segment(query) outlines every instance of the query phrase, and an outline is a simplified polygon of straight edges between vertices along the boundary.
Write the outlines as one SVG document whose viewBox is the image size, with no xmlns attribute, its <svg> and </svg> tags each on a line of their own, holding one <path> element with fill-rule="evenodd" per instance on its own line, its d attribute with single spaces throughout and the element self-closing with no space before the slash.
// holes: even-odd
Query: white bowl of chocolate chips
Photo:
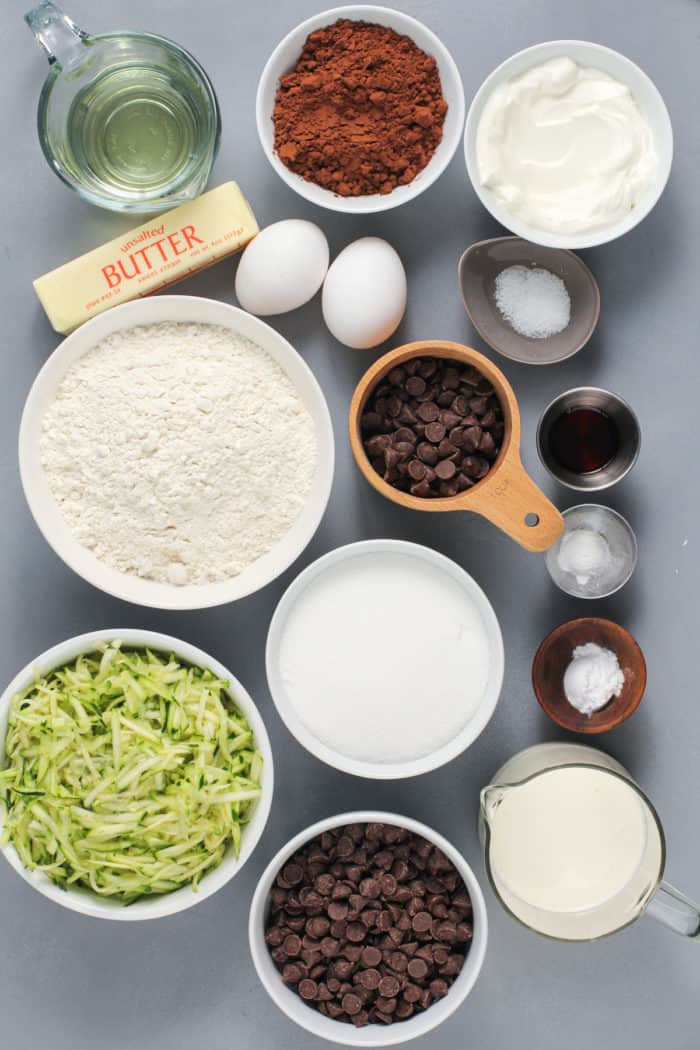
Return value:
<svg viewBox="0 0 700 1050">
<path fill-rule="evenodd" d="M 273 857 L 259 881 L 250 907 L 249 936 L 253 961 L 260 980 L 277 1006 L 304 1030 L 332 1042 L 355 1047 L 376 1047 L 402 1044 L 435 1029 L 463 1003 L 477 980 L 485 955 L 488 931 L 485 901 L 473 871 L 455 847 L 436 832 L 412 818 L 378 811 L 359 811 L 329 817 L 300 832 Z"/>
</svg>

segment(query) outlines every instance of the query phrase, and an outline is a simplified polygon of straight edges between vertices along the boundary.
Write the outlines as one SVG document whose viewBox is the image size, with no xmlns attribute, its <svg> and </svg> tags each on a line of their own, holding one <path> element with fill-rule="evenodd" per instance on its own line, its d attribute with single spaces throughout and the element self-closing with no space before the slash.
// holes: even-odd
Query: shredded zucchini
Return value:
<svg viewBox="0 0 700 1050">
<path fill-rule="evenodd" d="M 166 893 L 189 883 L 195 889 L 204 874 L 219 865 L 229 845 L 239 854 L 242 830 L 260 793 L 261 760 L 250 726 L 229 697 L 228 684 L 207 670 L 182 664 L 174 655 L 122 648 L 120 642 L 112 642 L 41 678 L 12 700 L 6 739 L 6 764 L 0 775 L 0 805 L 4 821 L 2 841 L 12 843 L 26 868 L 39 869 L 63 888 L 78 884 L 127 904 L 144 895 Z"/>
</svg>

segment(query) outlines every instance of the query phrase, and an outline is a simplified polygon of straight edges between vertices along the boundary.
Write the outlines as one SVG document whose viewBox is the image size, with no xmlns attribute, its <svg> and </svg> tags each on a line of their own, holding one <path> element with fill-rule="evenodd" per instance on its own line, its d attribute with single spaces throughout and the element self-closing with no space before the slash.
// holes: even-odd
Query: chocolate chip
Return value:
<svg viewBox="0 0 700 1050">
<path fill-rule="evenodd" d="M 458 450 L 451 442 L 446 439 L 444 439 L 439 442 L 438 451 L 440 458 L 447 458 L 454 457 Z"/>
<path fill-rule="evenodd" d="M 382 997 L 388 998 L 392 998 L 398 995 L 400 990 L 400 985 L 398 979 L 392 975 L 389 974 L 382 977 L 379 983 L 378 989 Z"/>
<path fill-rule="evenodd" d="M 396 893 L 398 886 L 398 882 L 394 875 L 390 874 L 385 874 L 381 876 L 380 882 L 382 895 L 386 898 L 391 898 Z"/>
<path fill-rule="evenodd" d="M 285 984 L 296 984 L 303 978 L 304 972 L 301 965 L 297 963 L 286 963 L 282 969 L 282 978 Z"/>
<path fill-rule="evenodd" d="M 426 382 L 422 377 L 414 375 L 407 380 L 405 386 L 406 391 L 413 397 L 418 397 L 426 390 Z"/>
<path fill-rule="evenodd" d="M 304 979 L 299 983 L 298 990 L 300 996 L 307 1001 L 316 999 L 318 995 L 318 987 L 315 981 L 310 979 Z"/>
<path fill-rule="evenodd" d="M 364 989 L 371 991 L 377 989 L 381 978 L 379 970 L 373 967 L 358 972 L 356 976 L 357 981 Z"/>
<path fill-rule="evenodd" d="M 361 419 L 365 450 L 373 469 L 390 485 L 421 498 L 439 496 L 450 497 L 467 490 L 484 477 L 498 456 L 504 433 L 504 422 L 501 407 L 490 382 L 476 369 L 449 360 L 426 358 L 415 358 L 397 367 L 371 392 Z M 417 460 L 432 469 L 445 458 L 455 462 L 455 475 L 442 478 L 439 473 L 432 474 L 412 464 Z M 461 462 L 464 453 L 477 461 L 464 469 Z M 449 445 L 443 445 L 437 456 L 434 447 L 449 439 Z"/>
<path fill-rule="evenodd" d="M 393 825 L 355 825 L 327 832 L 301 849 L 279 874 L 270 895 L 272 906 L 264 939 L 283 980 L 310 1007 L 332 1019 L 360 1027 L 371 1022 L 385 1024 L 407 1019 L 442 997 L 461 970 L 471 939 L 471 905 L 463 883 L 447 857 L 425 840 Z"/>
<path fill-rule="evenodd" d="M 455 428 L 461 421 L 461 417 L 452 411 L 448 410 L 443 410 L 440 415 L 440 420 L 447 429 Z"/>
<path fill-rule="evenodd" d="M 289 934 L 284 940 L 282 945 L 287 956 L 290 957 L 297 956 L 301 952 L 302 944 L 301 938 L 296 934 Z"/>
<path fill-rule="evenodd" d="M 426 465 L 418 459 L 412 459 L 408 465 L 408 473 L 413 481 L 421 481 L 425 477 L 426 471 Z"/>
<path fill-rule="evenodd" d="M 426 442 L 421 442 L 417 447 L 416 454 L 421 461 L 433 467 L 437 463 L 439 456 L 435 446 Z"/>
<path fill-rule="evenodd" d="M 492 435 L 489 431 L 484 431 L 478 446 L 480 454 L 489 460 L 494 459 L 496 454 L 496 447 L 494 439 Z"/>
<path fill-rule="evenodd" d="M 408 974 L 415 980 L 422 981 L 427 976 L 429 969 L 427 962 L 421 958 L 412 958 L 408 964 Z"/>
<path fill-rule="evenodd" d="M 316 891 L 324 896 L 327 896 L 331 894 L 336 881 L 331 874 L 320 874 L 316 879 L 314 884 Z"/>
<path fill-rule="evenodd" d="M 290 863 L 283 869 L 282 874 L 284 881 L 290 886 L 298 885 L 302 880 L 304 875 L 303 868 L 298 864 L 294 863 Z"/>
<path fill-rule="evenodd" d="M 428 932 L 432 925 L 432 918 L 429 912 L 421 911 L 414 915 L 412 922 L 412 928 L 418 933 Z"/>
<path fill-rule="evenodd" d="M 419 375 L 426 379 L 430 379 L 435 373 L 437 369 L 437 365 L 434 359 L 430 358 L 421 359 L 417 370 Z"/>
<path fill-rule="evenodd" d="M 433 401 L 426 401 L 419 405 L 416 411 L 417 416 L 424 422 L 427 424 L 437 420 L 440 413 L 438 406 Z"/>
<path fill-rule="evenodd" d="M 367 411 L 361 417 L 360 423 L 361 429 L 365 432 L 372 433 L 381 429 L 383 421 L 382 420 L 382 416 L 376 411 Z"/>
<path fill-rule="evenodd" d="M 347 916 L 348 912 L 348 904 L 344 901 L 335 900 L 329 903 L 327 910 L 328 917 L 335 922 L 336 921 L 344 920 Z"/>
<path fill-rule="evenodd" d="M 457 469 L 454 463 L 448 459 L 443 459 L 435 466 L 435 471 L 438 478 L 443 481 L 446 481 L 454 477 L 457 472 Z"/>
<path fill-rule="evenodd" d="M 368 946 L 363 949 L 361 958 L 364 965 L 369 968 L 378 966 L 382 959 L 381 951 L 377 948 L 373 946 Z"/>
<path fill-rule="evenodd" d="M 442 422 L 432 422 L 426 425 L 425 436 L 430 442 L 438 443 L 445 437 L 446 429 Z"/>
<path fill-rule="evenodd" d="M 383 455 L 384 451 L 390 446 L 391 440 L 389 436 L 385 434 L 377 434 L 369 438 L 365 443 L 365 448 L 371 458 L 375 458 Z"/>
<path fill-rule="evenodd" d="M 362 1001 L 354 992 L 348 992 L 343 997 L 341 1005 L 344 1012 L 351 1016 L 359 1013 L 362 1008 Z"/>
</svg>

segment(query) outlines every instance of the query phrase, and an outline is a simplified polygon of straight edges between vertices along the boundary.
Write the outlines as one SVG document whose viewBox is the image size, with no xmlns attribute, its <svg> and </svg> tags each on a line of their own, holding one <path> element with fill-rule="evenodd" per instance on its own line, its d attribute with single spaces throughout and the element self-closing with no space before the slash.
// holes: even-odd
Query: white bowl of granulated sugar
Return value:
<svg viewBox="0 0 700 1050">
<path fill-rule="evenodd" d="M 264 322 L 226 303 L 175 294 L 120 305 L 90 320 L 63 341 L 41 369 L 28 396 L 21 421 L 19 444 L 20 475 L 29 507 L 45 539 L 70 568 L 98 588 L 123 600 L 161 609 L 196 609 L 231 602 L 257 591 L 285 571 L 303 551 L 315 532 L 328 503 L 334 468 L 334 440 L 328 408 L 319 384 L 302 358 L 282 336 Z"/>
</svg>

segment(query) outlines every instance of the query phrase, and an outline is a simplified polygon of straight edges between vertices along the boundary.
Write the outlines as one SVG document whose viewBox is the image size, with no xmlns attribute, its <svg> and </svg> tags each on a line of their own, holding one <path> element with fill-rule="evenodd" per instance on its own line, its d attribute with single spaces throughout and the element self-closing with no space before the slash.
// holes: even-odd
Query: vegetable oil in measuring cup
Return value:
<svg viewBox="0 0 700 1050">
<path fill-rule="evenodd" d="M 197 149 L 200 138 L 196 114 L 187 97 L 191 87 L 177 71 L 168 72 L 143 65 L 109 69 L 89 83 L 75 96 L 68 115 L 67 144 L 77 169 L 87 169 L 109 191 L 132 191 L 138 194 L 162 194 L 185 177 Z"/>
</svg>

